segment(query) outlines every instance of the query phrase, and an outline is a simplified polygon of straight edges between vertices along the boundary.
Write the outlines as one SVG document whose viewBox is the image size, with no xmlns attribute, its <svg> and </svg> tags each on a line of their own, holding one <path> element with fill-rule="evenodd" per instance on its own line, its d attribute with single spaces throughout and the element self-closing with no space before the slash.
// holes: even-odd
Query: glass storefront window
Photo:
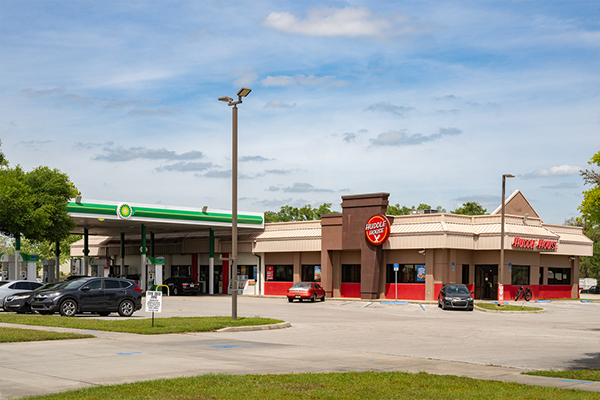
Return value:
<svg viewBox="0 0 600 400">
<path fill-rule="evenodd" d="M 418 269 L 419 265 L 407 264 L 400 264 L 398 274 L 398 283 L 425 283 L 425 278 L 419 279 L 418 274 Z M 387 264 L 386 273 L 386 283 L 395 283 L 395 273 L 393 264 Z"/>
<path fill-rule="evenodd" d="M 511 285 L 529 285 L 530 279 L 529 280 L 530 274 L 530 266 L 523 266 L 513 265 L 511 268 Z"/>
<path fill-rule="evenodd" d="M 272 281 L 279 282 L 293 282 L 293 265 L 274 265 L 273 268 L 273 277 Z"/>
<path fill-rule="evenodd" d="M 361 283 L 361 265 L 342 265 L 342 283 Z"/>
<path fill-rule="evenodd" d="M 548 268 L 548 285 L 570 285 L 571 283 L 570 272 L 572 271 L 568 268 Z"/>
<path fill-rule="evenodd" d="M 302 265 L 302 281 L 305 282 L 320 282 L 321 280 L 321 266 L 319 265 Z"/>
</svg>

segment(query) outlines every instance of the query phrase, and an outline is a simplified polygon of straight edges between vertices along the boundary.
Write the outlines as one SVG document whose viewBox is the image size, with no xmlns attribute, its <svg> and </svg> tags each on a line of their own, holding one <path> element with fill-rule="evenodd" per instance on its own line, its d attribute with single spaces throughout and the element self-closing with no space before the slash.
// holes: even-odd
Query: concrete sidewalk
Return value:
<svg viewBox="0 0 600 400">
<path fill-rule="evenodd" d="M 309 347 L 302 345 L 285 345 L 230 338 L 232 334 L 210 333 L 200 333 L 155 335 L 144 335 L 63 328 L 37 327 L 22 325 L 0 324 L 4 326 L 65 332 L 92 333 L 98 338 L 75 340 L 44 342 L 10 343 L 2 345 L 3 359 L 12 361 L 0 366 L 0 399 L 4 399 L 53 393 L 76 388 L 212 373 L 245 374 L 269 374 L 313 372 L 383 371 L 426 372 L 431 374 L 463 376 L 478 379 L 493 380 L 552 387 L 600 392 L 600 382 L 591 382 L 521 375 L 522 369 L 482 365 L 459 362 L 364 352 L 318 349 L 318 355 Z M 270 331 L 257 332 L 268 336 Z M 294 330 L 293 326 L 285 330 Z"/>
</svg>

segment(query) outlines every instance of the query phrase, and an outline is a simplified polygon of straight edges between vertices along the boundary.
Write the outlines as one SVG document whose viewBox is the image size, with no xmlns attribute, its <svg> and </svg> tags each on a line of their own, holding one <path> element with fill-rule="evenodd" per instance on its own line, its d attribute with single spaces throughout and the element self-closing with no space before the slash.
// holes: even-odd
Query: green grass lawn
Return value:
<svg viewBox="0 0 600 400">
<path fill-rule="evenodd" d="M 279 323 L 284 321 L 260 317 L 240 318 L 233 322 L 230 317 L 221 316 L 215 317 L 195 317 L 185 318 L 181 317 L 161 318 L 155 318 L 153 328 L 151 319 L 137 319 L 125 318 L 113 319 L 70 317 L 64 317 L 57 315 L 46 316 L 40 315 L 24 315 L 9 313 L 0 313 L 0 322 L 29 325 L 74 328 L 81 329 L 146 334 L 159 334 L 193 332 L 203 332 L 214 331 L 226 327 L 262 325 Z"/>
<path fill-rule="evenodd" d="M 90 338 L 94 338 L 95 336 L 87 334 L 83 334 L 59 332 L 53 332 L 25 329 L 12 328 L 0 327 L 0 343 L 36 341 L 55 340 Z"/>
<path fill-rule="evenodd" d="M 493 381 L 487 381 L 461 377 L 432 375 L 425 373 L 414 374 L 399 372 L 350 372 L 346 373 L 262 375 L 205 375 L 174 379 L 166 379 L 111 386 L 102 386 L 77 390 L 39 397 L 34 399 L 62 400 L 75 399 L 79 400 L 142 399 L 167 399 L 171 400 L 186 399 L 246 399 L 337 399 L 341 400 L 356 399 L 465 399 L 473 400 L 502 399 L 537 400 L 598 399 L 598 393 L 570 390 Z"/>
<path fill-rule="evenodd" d="M 542 308 L 538 307 L 520 306 L 522 305 L 517 306 L 513 305 L 505 305 L 501 307 L 495 303 L 475 303 L 476 306 L 482 308 L 490 310 L 507 311 L 539 311 L 544 309 Z"/>
<path fill-rule="evenodd" d="M 600 381 L 600 370 L 596 369 L 591 369 L 587 370 L 565 371 L 548 370 L 550 371 L 538 371 L 523 373 L 527 375 L 543 376 L 560 378 L 567 379 L 579 380 L 594 381 Z"/>
</svg>

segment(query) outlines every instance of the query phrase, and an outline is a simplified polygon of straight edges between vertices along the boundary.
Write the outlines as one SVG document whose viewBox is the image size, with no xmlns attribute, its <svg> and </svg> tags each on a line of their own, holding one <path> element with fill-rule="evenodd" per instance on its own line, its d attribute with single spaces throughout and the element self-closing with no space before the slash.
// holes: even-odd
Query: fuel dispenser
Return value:
<svg viewBox="0 0 600 400">
<path fill-rule="evenodd" d="M 70 274 L 73 275 L 83 275 L 83 259 L 71 259 L 70 262 Z"/>
<path fill-rule="evenodd" d="M 44 283 L 53 282 L 56 280 L 56 272 L 55 268 L 56 264 L 56 259 L 44 259 L 46 260 L 42 260 L 42 278 Z"/>
<path fill-rule="evenodd" d="M 96 258 L 90 258 L 89 260 L 90 276 L 97 277 L 104 277 L 108 276 L 109 270 L 109 264 L 110 260 L 106 257 L 98 257 Z"/>
<path fill-rule="evenodd" d="M 0 280 L 8 280 L 9 262 L 9 258 L 8 254 L 0 253 Z"/>
<path fill-rule="evenodd" d="M 10 255 L 2 254 L 0 258 L 1 270 L 1 276 L 3 280 L 15 280 L 19 279 L 35 281 L 37 274 L 37 263 L 39 260 L 39 256 L 35 254 L 31 255 L 21 252 L 20 252 L 17 260 L 16 254 Z"/>
<path fill-rule="evenodd" d="M 23 279 L 31 281 L 35 281 L 37 277 L 37 264 L 39 261 L 39 255 L 35 254 L 31 255 L 25 254 L 27 253 L 19 252 L 22 259 L 21 264 L 20 271 L 20 275 L 21 279 Z"/>
<path fill-rule="evenodd" d="M 161 285 L 163 282 L 163 268 L 165 264 L 165 260 L 164 257 L 156 257 L 146 256 L 146 267 L 147 272 L 146 281 L 147 285 L 146 290 L 150 290 L 153 285 Z"/>
</svg>

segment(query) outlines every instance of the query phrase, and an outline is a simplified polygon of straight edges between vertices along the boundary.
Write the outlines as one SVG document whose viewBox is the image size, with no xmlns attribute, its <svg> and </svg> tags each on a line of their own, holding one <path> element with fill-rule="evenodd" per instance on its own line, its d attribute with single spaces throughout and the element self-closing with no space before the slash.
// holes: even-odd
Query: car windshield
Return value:
<svg viewBox="0 0 600 400">
<path fill-rule="evenodd" d="M 77 288 L 84 284 L 86 282 L 94 278 L 90 277 L 86 277 L 88 278 L 81 278 L 68 281 L 62 283 L 52 288 L 53 289 L 70 289 Z"/>
<path fill-rule="evenodd" d="M 458 294 L 468 294 L 470 293 L 467 287 L 462 285 L 458 286 L 448 286 L 446 290 L 447 293 Z"/>
<path fill-rule="evenodd" d="M 40 291 L 50 289 L 61 284 L 62 283 L 58 283 L 54 282 L 55 283 L 48 283 L 35 289 L 35 291 Z"/>
<path fill-rule="evenodd" d="M 295 283 L 292 287 L 292 288 L 301 289 L 309 289 L 311 288 L 311 284 L 309 283 L 305 283 L 301 282 L 299 283 Z"/>
</svg>

